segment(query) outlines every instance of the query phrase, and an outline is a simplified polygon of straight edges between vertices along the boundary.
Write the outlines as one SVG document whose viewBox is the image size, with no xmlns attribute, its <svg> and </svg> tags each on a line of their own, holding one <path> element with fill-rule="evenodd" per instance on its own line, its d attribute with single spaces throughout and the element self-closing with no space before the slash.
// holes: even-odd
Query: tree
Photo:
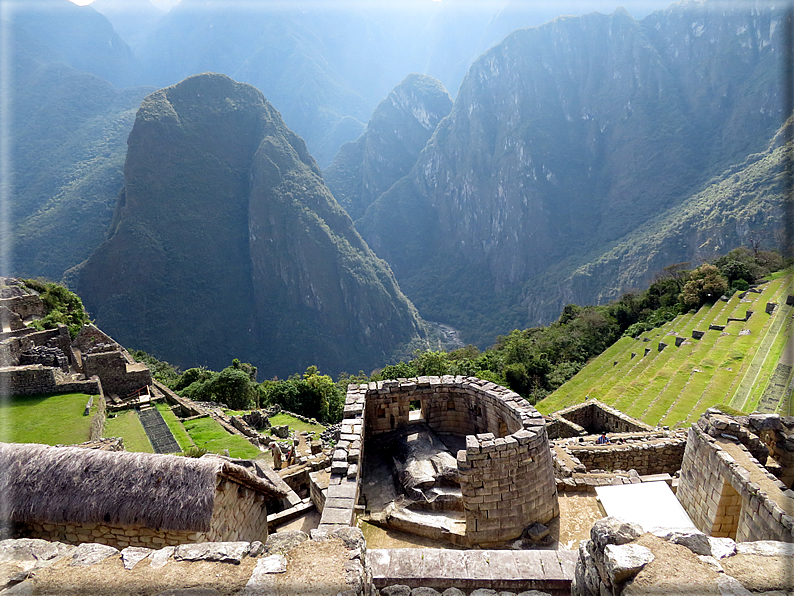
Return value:
<svg viewBox="0 0 794 596">
<path fill-rule="evenodd" d="M 726 278 L 722 275 L 716 266 L 709 264 L 705 264 L 692 271 L 690 279 L 684 286 L 681 296 L 682 303 L 688 308 L 698 308 L 707 302 L 712 302 L 716 300 L 726 292 L 728 288 L 728 283 Z"/>
</svg>

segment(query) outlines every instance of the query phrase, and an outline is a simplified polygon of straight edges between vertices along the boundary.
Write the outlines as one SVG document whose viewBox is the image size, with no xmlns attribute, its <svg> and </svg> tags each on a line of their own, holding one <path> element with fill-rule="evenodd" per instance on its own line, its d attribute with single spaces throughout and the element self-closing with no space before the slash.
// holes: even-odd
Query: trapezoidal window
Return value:
<svg viewBox="0 0 794 596">
<path fill-rule="evenodd" d="M 415 421 L 424 420 L 423 404 L 421 400 L 411 400 L 409 403 L 409 421 Z"/>
</svg>

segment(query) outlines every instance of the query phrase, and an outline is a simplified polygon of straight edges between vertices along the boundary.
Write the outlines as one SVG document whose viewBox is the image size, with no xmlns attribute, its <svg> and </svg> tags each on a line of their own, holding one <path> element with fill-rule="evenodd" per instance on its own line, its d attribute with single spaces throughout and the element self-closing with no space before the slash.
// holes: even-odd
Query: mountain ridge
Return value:
<svg viewBox="0 0 794 596">
<path fill-rule="evenodd" d="M 267 376 L 284 376 L 313 364 L 335 373 L 355 367 L 377 366 L 394 350 L 424 334 L 423 322 L 399 289 L 387 265 L 374 256 L 323 183 L 320 171 L 301 139 L 291 131 L 258 90 L 222 75 L 201 74 L 147 96 L 141 105 L 129 141 L 123 188 L 110 237 L 74 274 L 87 308 L 114 337 L 182 366 L 206 365 L 218 369 L 243 354 Z"/>
</svg>

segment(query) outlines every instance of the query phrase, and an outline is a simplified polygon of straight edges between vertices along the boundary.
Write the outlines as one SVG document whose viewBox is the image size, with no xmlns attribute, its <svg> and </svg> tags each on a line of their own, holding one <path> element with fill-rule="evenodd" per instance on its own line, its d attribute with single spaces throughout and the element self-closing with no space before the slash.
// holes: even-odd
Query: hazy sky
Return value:
<svg viewBox="0 0 794 596">
<path fill-rule="evenodd" d="M 636 17 L 640 17 L 653 11 L 666 7 L 675 0 L 565 0 L 561 3 L 547 0 L 526 0 L 527 8 L 531 10 L 540 10 L 547 11 L 549 7 L 558 4 L 563 5 L 562 12 L 573 14 L 585 14 L 596 10 L 600 12 L 610 13 L 619 6 L 624 6 Z M 169 10 L 181 0 L 150 0 L 157 6 L 165 10 Z M 95 0 L 70 0 L 76 4 L 81 5 L 89 5 Z M 470 0 L 474 3 L 488 2 L 493 0 Z M 433 0 L 439 2 L 444 0 Z M 368 0 L 360 0 L 365 2 Z"/>
</svg>

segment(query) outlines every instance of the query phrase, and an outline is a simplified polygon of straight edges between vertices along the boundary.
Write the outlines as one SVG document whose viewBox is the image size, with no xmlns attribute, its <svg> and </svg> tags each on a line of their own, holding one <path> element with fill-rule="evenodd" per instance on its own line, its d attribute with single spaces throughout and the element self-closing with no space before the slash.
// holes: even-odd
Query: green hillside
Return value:
<svg viewBox="0 0 794 596">
<path fill-rule="evenodd" d="M 576 375 L 535 407 L 545 414 L 595 398 L 651 425 L 687 426 L 709 407 L 722 405 L 746 412 L 778 412 L 783 415 L 791 415 L 791 387 L 792 359 L 786 348 L 791 332 L 792 307 L 786 304 L 787 297 L 794 292 L 794 275 L 790 270 L 758 286 L 756 291 L 733 295 L 728 302 L 719 301 L 678 317 L 665 325 L 634 338 L 624 337 L 591 361 Z M 778 303 L 773 312 L 767 315 L 766 308 L 769 302 Z M 694 339 L 693 331 L 705 331 L 701 339 Z M 753 313 L 746 321 L 729 319 L 744 319 L 748 310 Z M 708 328 L 712 326 L 724 326 L 724 330 Z M 660 343 L 668 344 L 663 350 L 659 350 Z"/>
</svg>

